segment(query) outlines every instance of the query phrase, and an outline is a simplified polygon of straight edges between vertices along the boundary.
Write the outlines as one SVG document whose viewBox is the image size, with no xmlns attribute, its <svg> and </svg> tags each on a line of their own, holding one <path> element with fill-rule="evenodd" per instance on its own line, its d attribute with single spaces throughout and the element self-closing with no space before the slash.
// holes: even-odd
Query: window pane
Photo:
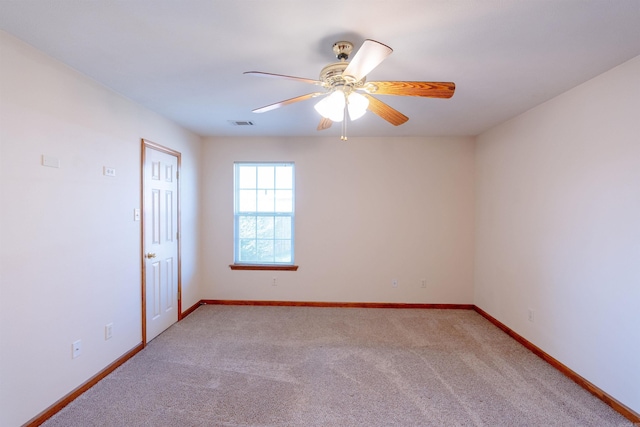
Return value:
<svg viewBox="0 0 640 427">
<path fill-rule="evenodd" d="M 257 217 L 257 233 L 256 235 L 258 239 L 274 239 L 274 217 Z"/>
<path fill-rule="evenodd" d="M 258 183 L 257 188 L 268 189 L 274 189 L 274 166 L 261 166 L 256 169 L 258 169 Z"/>
<path fill-rule="evenodd" d="M 257 240 L 258 252 L 258 261 L 269 263 L 274 263 L 274 240 Z"/>
<path fill-rule="evenodd" d="M 256 212 L 256 190 L 238 190 L 238 208 L 239 212 Z"/>
<path fill-rule="evenodd" d="M 275 188 L 284 189 L 293 189 L 293 167 L 289 166 L 278 166 L 275 171 Z"/>
<path fill-rule="evenodd" d="M 239 262 L 252 262 L 258 261 L 257 252 L 257 245 L 255 239 L 240 239 L 239 255 Z"/>
<path fill-rule="evenodd" d="M 257 192 L 257 209 L 256 207 L 257 212 L 274 212 L 275 205 L 274 190 L 258 189 Z"/>
<path fill-rule="evenodd" d="M 291 217 L 275 217 L 275 230 L 274 237 L 277 239 L 291 239 Z"/>
<path fill-rule="evenodd" d="M 275 262 L 279 262 L 284 263 L 291 262 L 291 240 L 275 240 Z"/>
<path fill-rule="evenodd" d="M 238 169 L 238 184 L 239 188 L 246 188 L 250 189 L 252 188 L 256 188 L 256 167 L 252 166 L 240 166 Z"/>
<path fill-rule="evenodd" d="M 293 212 L 293 194 L 292 190 L 275 190 L 275 212 Z"/>
<path fill-rule="evenodd" d="M 238 230 L 239 238 L 243 239 L 244 238 L 256 238 L 256 216 L 240 216 L 238 223 Z"/>
</svg>

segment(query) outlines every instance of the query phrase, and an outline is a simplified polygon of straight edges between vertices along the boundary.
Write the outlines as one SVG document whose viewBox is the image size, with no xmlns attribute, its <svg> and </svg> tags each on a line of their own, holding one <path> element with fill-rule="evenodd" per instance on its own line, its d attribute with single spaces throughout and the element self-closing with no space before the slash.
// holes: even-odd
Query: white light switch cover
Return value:
<svg viewBox="0 0 640 427">
<path fill-rule="evenodd" d="M 60 168 L 60 163 L 59 159 L 51 156 L 42 155 L 42 165 L 45 166 L 56 168 Z"/>
</svg>

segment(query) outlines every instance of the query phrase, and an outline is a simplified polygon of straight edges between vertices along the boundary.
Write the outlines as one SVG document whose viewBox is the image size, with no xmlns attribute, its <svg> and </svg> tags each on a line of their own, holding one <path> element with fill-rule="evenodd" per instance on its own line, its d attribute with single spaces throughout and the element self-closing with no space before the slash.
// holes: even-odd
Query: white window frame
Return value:
<svg viewBox="0 0 640 427">
<path fill-rule="evenodd" d="M 231 267 L 238 266 L 261 267 L 289 267 L 294 266 L 295 254 L 295 168 L 294 162 L 251 162 L 244 161 L 240 162 L 234 162 L 234 263 Z M 240 251 L 241 247 L 240 242 L 240 218 L 244 216 L 251 216 L 272 218 L 285 217 L 290 218 L 290 239 L 278 239 L 275 237 L 264 239 L 259 239 L 257 228 L 256 231 L 256 246 L 259 240 L 274 240 L 274 245 L 277 240 L 287 240 L 290 245 L 290 260 L 285 262 L 281 261 L 277 261 L 275 251 L 273 260 L 264 261 L 264 259 L 252 260 L 242 260 Z M 264 188 L 259 186 L 257 173 L 256 176 L 256 185 L 253 187 L 241 188 L 239 176 L 240 167 L 247 166 L 258 168 L 262 166 L 273 167 L 283 166 L 292 168 L 292 173 L 291 188 L 278 188 L 275 177 L 275 168 L 274 173 L 273 187 Z M 273 191 L 274 203 L 274 212 L 257 211 L 258 202 L 255 210 L 240 211 L 240 200 L 239 191 L 245 189 L 255 189 L 257 194 L 258 190 Z M 291 190 L 291 212 L 280 212 L 275 210 L 277 205 L 276 200 L 276 190 Z"/>
</svg>

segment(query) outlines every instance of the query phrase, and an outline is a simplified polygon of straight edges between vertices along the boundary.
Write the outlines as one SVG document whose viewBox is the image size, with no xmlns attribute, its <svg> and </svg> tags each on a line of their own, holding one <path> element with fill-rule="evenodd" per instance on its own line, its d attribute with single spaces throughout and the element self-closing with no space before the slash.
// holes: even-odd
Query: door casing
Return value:
<svg viewBox="0 0 640 427">
<path fill-rule="evenodd" d="M 182 291 L 181 280 L 182 276 L 181 271 L 181 243 L 182 239 L 181 228 L 181 208 L 180 187 L 181 153 L 172 149 L 142 138 L 141 143 L 141 200 L 142 207 L 141 236 L 141 283 L 142 343 L 145 347 L 147 342 L 146 281 L 146 260 L 145 255 L 147 252 L 146 243 L 146 228 L 144 206 L 145 195 L 147 190 L 145 175 L 146 161 L 146 149 L 152 149 L 177 157 L 177 163 L 177 235 L 177 320 L 179 321 L 182 314 L 182 306 L 181 302 Z"/>
</svg>

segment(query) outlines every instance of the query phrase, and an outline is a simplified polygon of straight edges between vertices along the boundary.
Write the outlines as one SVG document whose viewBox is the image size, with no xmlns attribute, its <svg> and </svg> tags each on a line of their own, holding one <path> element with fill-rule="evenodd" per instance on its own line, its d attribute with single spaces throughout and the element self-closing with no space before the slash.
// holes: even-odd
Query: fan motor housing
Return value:
<svg viewBox="0 0 640 427">
<path fill-rule="evenodd" d="M 344 62 L 335 62 L 337 63 L 332 63 L 326 66 L 321 70 L 320 75 L 320 80 L 324 82 L 331 83 L 337 79 L 335 78 L 342 79 L 342 75 L 343 71 L 348 67 L 348 63 Z"/>
<path fill-rule="evenodd" d="M 348 63 L 343 61 L 329 64 L 322 69 L 320 73 L 320 79 L 326 86 L 331 87 L 341 86 L 358 87 L 362 86 L 366 80 L 366 78 L 364 78 L 358 82 L 352 83 L 347 82 L 343 76 L 343 72 L 348 67 Z"/>
</svg>

